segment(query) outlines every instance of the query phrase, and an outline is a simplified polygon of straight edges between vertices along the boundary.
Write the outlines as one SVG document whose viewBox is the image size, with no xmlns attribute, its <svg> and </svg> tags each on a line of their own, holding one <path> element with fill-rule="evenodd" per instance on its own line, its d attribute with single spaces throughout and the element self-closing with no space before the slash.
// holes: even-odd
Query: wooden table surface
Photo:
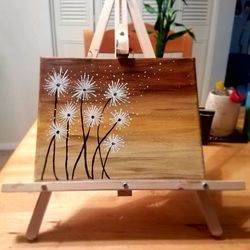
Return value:
<svg viewBox="0 0 250 250">
<path fill-rule="evenodd" d="M 247 191 L 210 192 L 225 234 L 220 240 L 210 237 L 206 224 L 196 201 L 196 197 L 192 191 L 134 191 L 132 197 L 118 197 L 115 191 L 58 192 L 53 194 L 44 219 L 38 239 L 34 244 L 26 241 L 25 234 L 38 194 L 34 193 L 0 193 L 0 249 L 134 249 L 235 249 L 250 249 L 250 144 L 215 144 L 204 147 L 204 151 L 207 179 L 230 180 L 246 180 Z M 35 153 L 36 123 L 29 131 L 0 174 L 0 183 L 33 181 L 33 165 Z"/>
</svg>

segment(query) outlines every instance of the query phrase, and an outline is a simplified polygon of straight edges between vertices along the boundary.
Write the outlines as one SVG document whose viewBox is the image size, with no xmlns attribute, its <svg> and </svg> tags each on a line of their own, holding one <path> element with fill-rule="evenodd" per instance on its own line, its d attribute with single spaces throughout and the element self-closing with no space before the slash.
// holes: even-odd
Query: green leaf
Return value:
<svg viewBox="0 0 250 250">
<path fill-rule="evenodd" d="M 184 27 L 186 26 L 180 23 L 175 23 L 173 24 L 177 27 Z"/>
<path fill-rule="evenodd" d="M 186 6 L 187 4 L 186 0 L 181 0 L 183 1 Z"/>
<path fill-rule="evenodd" d="M 193 40 L 196 40 L 196 38 L 194 34 L 191 29 L 188 28 L 184 25 L 180 23 L 175 23 L 173 24 L 177 27 L 183 27 L 186 32 L 187 33 L 191 36 Z"/>
<path fill-rule="evenodd" d="M 177 14 L 178 12 L 182 12 L 182 10 L 178 9 L 174 10 L 173 9 L 173 14 Z"/>
<path fill-rule="evenodd" d="M 191 36 L 194 41 L 196 41 L 196 38 L 194 34 L 191 30 L 192 29 L 188 29 L 187 31 L 190 36 Z"/>
<path fill-rule="evenodd" d="M 156 22 L 154 26 L 154 29 L 159 32 L 160 30 L 160 18 L 158 17 Z"/>
<path fill-rule="evenodd" d="M 189 30 L 181 30 L 183 31 L 176 32 L 172 34 L 170 34 L 167 38 L 167 40 L 173 40 L 178 38 L 182 36 L 187 33 L 189 33 Z"/>
<path fill-rule="evenodd" d="M 155 14 L 158 12 L 154 9 L 156 8 L 154 8 L 150 5 L 148 4 L 144 4 L 145 9 L 151 14 Z"/>
<path fill-rule="evenodd" d="M 156 0 L 158 7 L 158 11 L 161 12 L 163 1 L 164 0 Z"/>
<path fill-rule="evenodd" d="M 155 32 L 154 30 L 148 29 L 147 30 L 147 34 L 151 34 Z"/>
</svg>

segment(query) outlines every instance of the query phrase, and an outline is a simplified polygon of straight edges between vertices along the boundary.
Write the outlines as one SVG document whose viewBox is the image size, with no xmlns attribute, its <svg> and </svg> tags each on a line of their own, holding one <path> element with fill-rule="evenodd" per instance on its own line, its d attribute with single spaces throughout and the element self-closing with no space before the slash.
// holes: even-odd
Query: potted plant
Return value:
<svg viewBox="0 0 250 250">
<path fill-rule="evenodd" d="M 173 40 L 182 36 L 187 33 L 194 39 L 196 38 L 191 30 L 191 29 L 180 23 L 175 22 L 177 14 L 180 10 L 176 9 L 175 8 L 175 4 L 176 0 L 156 0 L 157 4 L 157 9 L 146 3 L 144 5 L 147 11 L 152 14 L 157 14 L 157 19 L 154 28 L 157 33 L 156 38 L 156 49 L 155 51 L 156 57 L 163 57 L 165 48 L 167 44 L 168 41 Z M 175 26 L 175 27 L 179 27 L 182 29 L 174 33 L 170 33 L 171 28 Z M 181 0 L 184 2 L 183 3 L 187 5 L 186 0 Z"/>
</svg>

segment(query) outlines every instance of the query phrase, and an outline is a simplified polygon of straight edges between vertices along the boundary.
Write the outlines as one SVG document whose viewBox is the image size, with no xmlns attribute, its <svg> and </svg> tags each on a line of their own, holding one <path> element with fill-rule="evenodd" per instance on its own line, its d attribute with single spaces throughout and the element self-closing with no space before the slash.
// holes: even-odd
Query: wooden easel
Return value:
<svg viewBox="0 0 250 250">
<path fill-rule="evenodd" d="M 2 192 L 40 192 L 40 194 L 33 212 L 26 234 L 27 239 L 32 240 L 36 239 L 48 204 L 53 191 L 73 191 L 96 190 L 118 190 L 118 195 L 132 195 L 132 190 L 190 190 L 196 193 L 206 220 L 211 235 L 218 237 L 222 235 L 222 229 L 211 201 L 209 197 L 209 190 L 241 190 L 245 189 L 245 183 L 242 181 L 218 181 L 196 180 L 110 180 L 106 181 L 103 180 L 73 181 L 49 182 L 17 183 L 2 184 Z M 154 58 L 155 56 L 145 27 L 142 19 L 140 15 L 136 0 L 106 0 L 103 7 L 99 22 L 88 53 L 88 58 L 97 58 L 104 33 L 113 6 L 115 3 L 115 57 L 127 56 L 129 52 L 127 22 L 127 11 L 129 9 L 143 53 L 145 58 Z"/>
<path fill-rule="evenodd" d="M 144 58 L 155 58 L 155 54 L 150 41 L 143 21 L 139 11 L 139 8 L 135 0 L 106 0 L 103 7 L 96 29 L 89 51 L 87 57 L 90 58 L 97 58 L 100 48 L 106 27 L 111 13 L 113 5 L 115 4 L 115 41 L 114 41 L 116 49 L 114 53 L 115 58 L 121 55 L 129 55 L 128 32 L 128 20 L 127 22 L 128 10 L 129 10 L 136 32 L 137 36 L 143 52 Z"/>
</svg>

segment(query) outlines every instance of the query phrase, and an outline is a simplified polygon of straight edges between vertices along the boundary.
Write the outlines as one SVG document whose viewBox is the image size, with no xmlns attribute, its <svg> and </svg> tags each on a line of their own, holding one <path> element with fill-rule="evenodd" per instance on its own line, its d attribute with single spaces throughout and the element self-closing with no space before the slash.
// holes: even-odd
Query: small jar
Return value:
<svg viewBox="0 0 250 250">
<path fill-rule="evenodd" d="M 211 135 L 225 137 L 225 136 L 229 136 L 234 131 L 237 121 L 239 113 L 240 105 L 240 103 L 236 103 L 232 102 L 229 96 L 227 96 L 219 95 L 215 94 L 211 91 L 208 96 L 205 106 L 205 109 L 214 110 L 215 112 L 211 128 Z"/>
</svg>

